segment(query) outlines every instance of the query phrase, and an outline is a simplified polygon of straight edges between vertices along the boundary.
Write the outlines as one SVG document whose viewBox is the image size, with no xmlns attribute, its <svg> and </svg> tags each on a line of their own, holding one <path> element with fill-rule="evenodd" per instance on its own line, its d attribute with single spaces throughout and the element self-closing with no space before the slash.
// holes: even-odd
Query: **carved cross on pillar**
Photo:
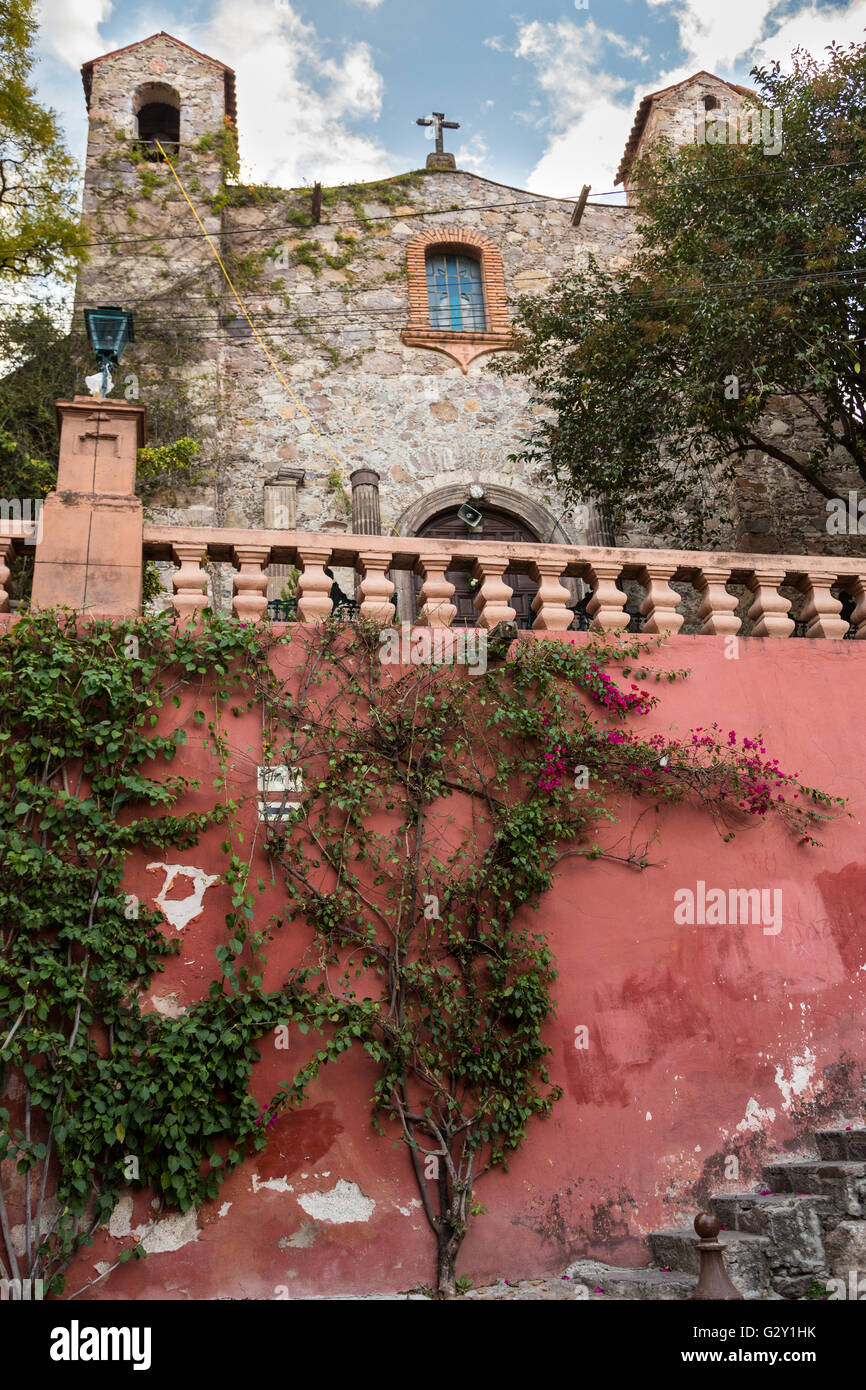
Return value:
<svg viewBox="0 0 866 1390">
<path fill-rule="evenodd" d="M 415 122 L 420 126 L 433 127 L 435 135 L 435 151 L 428 155 L 426 163 L 428 168 L 451 170 L 456 170 L 456 161 L 454 155 L 444 151 L 443 130 L 455 130 L 460 128 L 459 123 L 446 121 L 443 113 L 433 112 L 431 118 L 420 118 Z"/>
<path fill-rule="evenodd" d="M 428 127 L 433 126 L 435 130 L 435 146 L 436 154 L 444 154 L 444 142 L 442 133 L 444 129 L 460 129 L 459 123 L 446 121 L 443 113 L 432 112 L 432 119 L 426 118 L 419 118 L 416 122 L 419 126 Z"/>
</svg>

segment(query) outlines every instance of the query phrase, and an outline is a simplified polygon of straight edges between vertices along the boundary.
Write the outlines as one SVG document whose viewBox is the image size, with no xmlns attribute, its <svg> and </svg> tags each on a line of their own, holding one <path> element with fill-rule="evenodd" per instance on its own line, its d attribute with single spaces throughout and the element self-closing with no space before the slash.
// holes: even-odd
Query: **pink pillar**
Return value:
<svg viewBox="0 0 866 1390">
<path fill-rule="evenodd" d="M 134 615 L 141 610 L 143 522 L 142 503 L 134 494 L 137 450 L 145 441 L 145 408 L 123 400 L 78 397 L 55 405 L 61 430 L 57 488 L 46 498 L 42 514 L 42 539 L 36 549 L 31 607 L 35 610 L 64 606 L 98 617 Z"/>
</svg>

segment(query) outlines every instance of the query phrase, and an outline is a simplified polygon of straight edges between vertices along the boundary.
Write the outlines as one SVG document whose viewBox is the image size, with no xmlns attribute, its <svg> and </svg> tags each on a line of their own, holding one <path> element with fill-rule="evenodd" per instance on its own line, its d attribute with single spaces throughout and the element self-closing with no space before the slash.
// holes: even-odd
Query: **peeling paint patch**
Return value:
<svg viewBox="0 0 866 1390">
<path fill-rule="evenodd" d="M 150 999 L 156 1012 L 170 1018 L 177 1018 L 187 1011 L 187 1006 L 180 1004 L 177 993 L 171 993 L 163 996 L 151 995 Z"/>
<path fill-rule="evenodd" d="M 282 1237 L 278 1243 L 280 1249 L 293 1248 L 307 1249 L 312 1247 L 316 1240 L 318 1233 L 317 1225 L 312 1222 L 303 1222 L 297 1231 L 290 1236 Z"/>
<path fill-rule="evenodd" d="M 96 1271 L 98 1275 L 102 1276 L 108 1273 L 112 1269 L 112 1265 L 106 1261 L 97 1261 L 93 1267 Z"/>
<path fill-rule="evenodd" d="M 118 1201 L 111 1214 L 108 1226 L 110 1236 L 114 1238 L 122 1238 L 128 1236 L 131 1232 L 131 1222 L 133 1211 L 133 1198 L 131 1194 L 124 1194 Z"/>
<path fill-rule="evenodd" d="M 279 1192 L 294 1192 L 293 1186 L 288 1183 L 288 1179 L 286 1175 L 265 1180 L 261 1179 L 258 1174 L 253 1174 L 251 1191 L 255 1193 L 263 1189 L 267 1189 Z"/>
<path fill-rule="evenodd" d="M 370 1221 L 376 1205 L 375 1201 L 365 1196 L 356 1184 L 340 1179 L 332 1190 L 327 1193 L 317 1191 L 298 1197 L 298 1204 L 315 1220 L 339 1224 Z"/>
<path fill-rule="evenodd" d="M 146 866 L 148 872 L 164 871 L 166 878 L 160 894 L 153 899 L 170 924 L 179 932 L 202 915 L 204 894 L 209 886 L 219 882 L 219 875 L 207 875 L 204 870 L 195 867 L 178 864 L 168 864 L 156 861 Z M 193 890 L 185 899 L 166 900 L 166 896 L 179 876 L 192 881 Z"/>
<path fill-rule="evenodd" d="M 409 1201 L 408 1206 L 405 1207 L 397 1205 L 397 1210 L 404 1216 L 409 1217 L 412 1213 L 414 1208 L 419 1208 L 421 1204 L 420 1200 L 414 1198 Z"/>
<path fill-rule="evenodd" d="M 735 1127 L 737 1132 L 744 1133 L 762 1130 L 766 1125 L 775 1122 L 776 1112 L 771 1106 L 763 1109 L 759 1106 L 756 1099 L 752 1096 L 747 1103 L 744 1119 Z"/>
<path fill-rule="evenodd" d="M 816 1068 L 816 1056 L 807 1046 L 802 1057 L 791 1058 L 791 1068 L 790 1079 L 786 1081 L 781 1064 L 776 1067 L 775 1082 L 783 1096 L 783 1109 L 790 1109 L 795 1097 L 800 1095 L 811 1086 Z"/>
<path fill-rule="evenodd" d="M 188 1244 L 197 1241 L 200 1233 L 197 1221 L 197 1213 L 194 1208 L 185 1213 L 172 1213 L 161 1220 L 150 1230 L 146 1227 L 140 1227 L 133 1233 L 139 1237 L 144 1248 L 148 1254 L 169 1253 L 179 1250 Z"/>
<path fill-rule="evenodd" d="M 223 1203 L 218 1212 L 218 1217 L 221 1218 L 227 1214 L 233 1204 L 230 1200 Z"/>
</svg>

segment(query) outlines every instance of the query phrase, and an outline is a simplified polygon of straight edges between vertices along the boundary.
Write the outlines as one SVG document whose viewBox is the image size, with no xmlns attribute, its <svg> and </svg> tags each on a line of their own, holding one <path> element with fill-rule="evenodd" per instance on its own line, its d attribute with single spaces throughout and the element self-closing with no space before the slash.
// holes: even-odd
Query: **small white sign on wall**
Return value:
<svg viewBox="0 0 866 1390">
<path fill-rule="evenodd" d="M 257 771 L 258 801 L 258 819 L 271 823 L 290 819 L 301 810 L 300 796 L 303 790 L 303 774 L 301 769 L 271 765 L 259 767 Z"/>
</svg>

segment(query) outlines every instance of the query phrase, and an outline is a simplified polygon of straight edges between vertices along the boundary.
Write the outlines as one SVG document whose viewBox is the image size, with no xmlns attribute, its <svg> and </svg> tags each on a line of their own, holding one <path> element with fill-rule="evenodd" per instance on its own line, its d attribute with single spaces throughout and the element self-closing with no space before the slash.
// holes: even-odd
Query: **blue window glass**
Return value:
<svg viewBox="0 0 866 1390">
<path fill-rule="evenodd" d="M 431 327 L 459 331 L 486 330 L 486 321 L 480 263 L 473 258 L 454 254 L 434 254 L 428 256 L 426 263 L 429 311 Z"/>
</svg>

